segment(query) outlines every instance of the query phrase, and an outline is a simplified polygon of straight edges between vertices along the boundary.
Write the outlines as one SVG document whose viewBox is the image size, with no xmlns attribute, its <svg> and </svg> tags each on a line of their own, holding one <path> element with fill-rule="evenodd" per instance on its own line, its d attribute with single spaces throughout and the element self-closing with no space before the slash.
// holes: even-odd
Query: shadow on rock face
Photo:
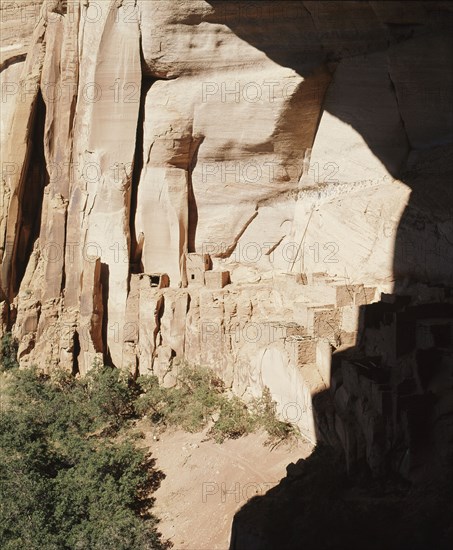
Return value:
<svg viewBox="0 0 453 550">
<path fill-rule="evenodd" d="M 329 446 L 318 446 L 309 458 L 287 466 L 287 477 L 263 496 L 253 497 L 235 516 L 232 529 L 230 550 L 294 550 L 361 549 L 380 550 L 384 548 L 392 550 L 437 548 L 447 550 L 453 542 L 453 531 L 450 520 L 453 489 L 452 479 L 444 479 L 442 483 L 422 488 L 417 488 L 395 476 L 379 480 L 373 479 L 364 465 L 356 467 L 354 476 L 348 475 L 344 456 Z"/>
<path fill-rule="evenodd" d="M 453 170 L 453 96 L 451 62 L 452 43 L 447 27 L 453 15 L 446 3 L 412 2 L 410 8 L 399 2 L 354 3 L 310 2 L 279 3 L 282 13 L 264 23 L 267 33 L 251 20 L 233 15 L 238 3 L 229 3 L 231 15 L 223 2 L 209 2 L 223 13 L 231 30 L 279 64 L 293 69 L 302 76 L 307 76 L 322 63 L 336 70 L 322 108 L 357 131 L 389 174 L 411 190 L 393 238 L 394 242 L 393 271 L 394 293 L 381 295 L 381 301 L 359 307 L 360 328 L 355 347 L 340 347 L 333 352 L 330 389 L 313 397 L 313 409 L 318 441 L 329 446 L 318 446 L 310 458 L 288 468 L 288 475 L 276 487 L 248 502 L 234 517 L 230 550 L 316 549 L 453 548 L 453 473 Z M 285 49 L 294 52 L 294 41 L 300 44 L 300 56 L 285 56 Z M 334 86 L 341 86 L 334 103 L 328 99 Z M 373 90 L 373 81 L 380 82 L 382 90 Z M 284 18 L 296 7 L 290 23 Z M 277 31 L 279 24 L 288 30 L 283 34 Z M 264 1 L 260 9 L 272 6 Z"/>
</svg>

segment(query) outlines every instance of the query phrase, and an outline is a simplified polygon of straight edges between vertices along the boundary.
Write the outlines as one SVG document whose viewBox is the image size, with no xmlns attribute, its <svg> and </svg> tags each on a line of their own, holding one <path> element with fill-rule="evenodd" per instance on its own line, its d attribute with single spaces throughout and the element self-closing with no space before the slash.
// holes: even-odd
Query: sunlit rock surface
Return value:
<svg viewBox="0 0 453 550">
<path fill-rule="evenodd" d="M 164 384 L 173 385 L 180 359 L 214 368 L 237 395 L 249 399 L 269 387 L 282 417 L 293 421 L 311 441 L 321 438 L 343 446 L 350 462 L 364 457 L 376 472 L 391 466 L 408 475 L 420 462 L 412 430 L 425 395 L 435 395 L 430 427 L 447 422 L 433 434 L 447 433 L 451 414 L 453 236 L 451 175 L 452 137 L 451 4 L 443 2 L 365 2 L 243 2 L 196 0 L 27 1 L 2 4 L 0 59 L 2 166 L 0 220 L 2 331 L 11 329 L 20 342 L 19 363 L 49 369 L 58 365 L 84 374 L 96 358 L 134 373 L 155 373 Z M 443 459 L 449 456 L 451 440 L 436 435 Z"/>
</svg>

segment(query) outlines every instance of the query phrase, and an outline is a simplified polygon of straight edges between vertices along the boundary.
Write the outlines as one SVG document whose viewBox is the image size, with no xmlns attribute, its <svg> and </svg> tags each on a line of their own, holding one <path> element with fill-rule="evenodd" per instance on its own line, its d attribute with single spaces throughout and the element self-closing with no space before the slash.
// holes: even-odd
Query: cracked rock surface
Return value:
<svg viewBox="0 0 453 550">
<path fill-rule="evenodd" d="M 0 58 L 2 168 L 0 214 L 0 294 L 3 331 L 11 330 L 19 340 L 19 364 L 49 369 L 59 364 L 74 372 L 86 373 L 96 358 L 134 373 L 156 373 L 164 384 L 174 384 L 179 359 L 210 366 L 244 399 L 258 395 L 268 385 L 284 419 L 293 403 L 292 419 L 311 442 L 321 437 L 342 446 L 351 462 L 363 456 L 377 472 L 388 463 L 408 474 L 421 463 L 412 442 L 414 396 L 436 395 L 431 424 L 451 416 L 453 242 L 451 29 L 452 5 L 446 2 L 382 2 L 261 2 L 253 6 L 220 0 L 112 0 L 106 1 L 23 0 L 2 6 Z M 315 398 L 331 391 L 334 410 L 316 410 Z M 397 343 L 403 330 L 410 334 L 406 347 Z M 425 374 L 429 361 L 435 361 L 435 374 Z M 388 310 L 384 296 L 393 296 L 395 303 Z M 425 350 L 442 348 L 431 360 Z M 408 312 L 416 310 L 415 322 L 407 322 Z M 400 305 L 397 297 L 405 295 L 410 301 Z"/>
</svg>

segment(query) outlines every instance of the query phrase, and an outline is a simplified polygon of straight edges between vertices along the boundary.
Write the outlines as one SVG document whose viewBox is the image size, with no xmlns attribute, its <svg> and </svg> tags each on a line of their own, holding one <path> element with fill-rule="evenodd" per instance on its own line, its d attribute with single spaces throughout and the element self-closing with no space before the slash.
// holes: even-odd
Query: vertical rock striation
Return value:
<svg viewBox="0 0 453 550">
<path fill-rule="evenodd" d="M 451 366 L 453 225 L 451 215 L 452 74 L 451 69 L 450 6 L 443 2 L 414 2 L 408 10 L 399 2 L 261 2 L 255 6 L 223 0 L 111 0 L 103 2 L 50 0 L 32 3 L 27 0 L 2 7 L 2 40 L 0 50 L 2 177 L 0 212 L 1 296 L 2 330 L 12 329 L 20 341 L 19 359 L 22 366 L 35 364 L 47 370 L 59 364 L 83 375 L 96 358 L 134 373 L 155 373 L 164 384 L 174 384 L 179 359 L 213 367 L 234 391 L 248 400 L 269 386 L 281 416 L 295 422 L 309 439 L 323 438 L 343 447 L 351 463 L 364 457 L 377 472 L 387 463 L 408 473 L 421 457 L 412 443 L 418 403 L 433 394 L 432 425 L 451 417 L 451 386 L 430 374 L 429 360 L 447 381 Z M 399 340 L 412 312 L 411 339 L 403 350 Z M 385 306 L 392 293 L 397 306 Z"/>
</svg>

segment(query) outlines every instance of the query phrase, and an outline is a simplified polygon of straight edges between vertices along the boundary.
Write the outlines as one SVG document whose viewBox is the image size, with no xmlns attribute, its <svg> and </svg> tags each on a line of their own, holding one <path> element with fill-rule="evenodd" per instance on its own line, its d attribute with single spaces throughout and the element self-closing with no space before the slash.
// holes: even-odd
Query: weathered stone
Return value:
<svg viewBox="0 0 453 550">
<path fill-rule="evenodd" d="M 329 338 L 329 340 L 335 342 L 339 337 L 338 328 L 340 324 L 341 314 L 341 309 L 333 309 L 326 310 L 318 310 L 313 313 L 313 333 L 318 337 L 325 338 Z"/>
<path fill-rule="evenodd" d="M 123 360 L 123 364 L 130 369 L 131 374 L 135 374 L 138 363 L 138 348 L 140 317 L 140 275 L 135 274 L 130 277 L 128 298 L 126 304 L 124 333 Z"/>
<path fill-rule="evenodd" d="M 212 267 L 210 256 L 207 254 L 201 254 L 191 253 L 186 255 L 186 268 L 188 284 L 191 285 L 205 285 L 205 275 L 208 270 Z M 222 288 L 222 286 L 214 287 L 215 288 Z M 208 288 L 213 288 L 210 284 Z"/>
<path fill-rule="evenodd" d="M 168 347 L 173 351 L 173 355 L 179 359 L 183 359 L 184 355 L 185 339 L 185 330 L 186 318 L 189 304 L 187 291 L 182 290 L 175 293 L 166 292 L 164 295 L 164 309 L 163 314 L 160 320 L 160 332 L 162 339 L 163 345 Z"/>
<path fill-rule="evenodd" d="M 296 339 L 292 341 L 292 342 L 295 347 L 295 364 L 300 367 L 302 367 L 308 364 L 312 364 L 316 362 L 316 354 L 317 342 L 309 337 L 302 337 L 302 339 Z"/>
<path fill-rule="evenodd" d="M 327 340 L 323 339 L 318 339 L 316 343 L 316 364 L 317 368 L 326 384 L 327 387 L 330 387 L 331 375 L 332 353 L 332 347 L 331 343 Z"/>
<path fill-rule="evenodd" d="M 99 257 L 93 261 L 85 262 L 83 273 L 79 320 L 78 327 L 79 339 L 80 343 L 79 368 L 80 373 L 84 374 L 92 367 L 95 360 L 100 359 L 102 363 L 104 349 L 103 336 L 103 307 L 101 277 L 101 262 Z"/>
<path fill-rule="evenodd" d="M 139 312 L 139 343 L 138 347 L 139 353 L 139 372 L 144 375 L 152 372 L 156 349 L 161 342 L 159 333 L 160 327 L 160 319 L 164 303 L 164 299 L 160 291 L 150 287 L 149 282 L 146 278 L 140 278 L 140 285 Z"/>
<path fill-rule="evenodd" d="M 141 274 L 139 279 L 147 279 L 151 288 L 157 288 L 159 289 L 164 288 L 168 288 L 170 285 L 170 281 L 168 275 L 164 273 L 156 273 L 154 274 Z"/>
<path fill-rule="evenodd" d="M 229 271 L 205 271 L 204 276 L 205 286 L 211 289 L 222 288 L 226 286 L 226 285 L 230 283 L 230 275 Z"/>
<path fill-rule="evenodd" d="M 376 288 L 370 287 L 363 287 L 354 295 L 354 305 L 359 306 L 366 305 L 371 303 L 375 301 Z"/>
</svg>

